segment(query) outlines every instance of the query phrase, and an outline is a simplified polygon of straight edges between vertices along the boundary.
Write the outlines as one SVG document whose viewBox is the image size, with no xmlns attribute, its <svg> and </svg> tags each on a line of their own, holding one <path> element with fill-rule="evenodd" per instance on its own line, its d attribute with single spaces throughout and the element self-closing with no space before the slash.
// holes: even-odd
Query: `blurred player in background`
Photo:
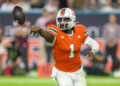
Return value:
<svg viewBox="0 0 120 86">
<path fill-rule="evenodd" d="M 103 37 L 105 40 L 106 48 L 105 53 L 106 51 L 106 57 L 105 55 L 106 59 L 107 62 L 107 58 L 110 54 L 111 55 L 113 64 L 112 71 L 114 71 L 117 67 L 117 58 L 116 54 L 119 38 L 120 40 L 120 33 L 119 35 L 120 29 L 120 27 L 118 23 L 117 24 L 117 19 L 115 15 L 111 14 L 110 16 L 109 14 L 109 19 L 107 20 L 109 20 L 107 24 L 104 25 L 103 32 Z"/>
<path fill-rule="evenodd" d="M 8 48 L 8 53 L 7 66 L 8 66 L 7 69 L 9 66 L 10 70 L 9 69 L 10 73 L 10 74 L 15 75 L 19 74 L 18 73 L 17 71 L 20 67 L 21 60 L 19 46 L 18 48 L 19 44 L 18 41 L 16 39 L 12 41 L 11 45 L 12 46 Z M 7 70 L 8 72 L 8 69 Z M 19 71 L 20 71 L 20 70 L 19 69 Z"/>
<path fill-rule="evenodd" d="M 46 29 L 46 26 L 51 24 L 56 25 L 56 21 L 57 11 L 57 7 L 52 5 L 53 4 L 48 3 L 50 4 L 48 4 L 43 8 L 43 12 L 41 17 L 38 18 L 35 24 L 35 25 L 40 26 L 42 27 L 40 28 Z M 46 47 L 45 45 L 46 49 L 47 55 L 47 62 L 52 62 L 53 64 L 53 59 L 51 59 L 52 55 L 51 56 L 52 52 L 52 49 L 49 43 L 46 43 Z"/>
<path fill-rule="evenodd" d="M 4 33 L 2 32 L 4 32 L 2 26 L 0 24 L 0 76 L 2 74 L 3 70 L 2 59 L 3 61 L 2 57 L 3 59 L 3 53 L 4 55 L 6 48 L 5 50 L 5 45 L 2 41 L 3 37 L 4 37 Z"/>
<path fill-rule="evenodd" d="M 93 60 L 90 60 L 91 63 L 92 61 L 92 66 L 89 66 L 85 67 L 87 74 L 88 75 L 105 75 L 104 71 L 105 65 L 104 61 L 105 59 L 105 53 L 101 51 L 98 51 L 96 55 L 94 55 Z"/>
<path fill-rule="evenodd" d="M 92 50 L 87 52 L 87 57 L 89 57 L 89 59 L 93 59 L 90 57 L 93 57 L 95 53 L 99 50 L 99 46 L 96 41 L 89 37 L 85 26 L 83 25 L 76 25 L 76 18 L 75 14 L 71 9 L 67 8 L 62 8 L 58 13 L 56 18 L 57 26 L 52 25 L 48 25 L 47 30 L 47 31 L 43 29 L 39 26 L 32 26 L 31 31 L 32 34 L 38 33 L 50 43 L 51 43 L 53 50 L 53 55 L 55 59 L 55 67 L 53 68 L 52 77 L 57 81 L 59 86 L 86 86 L 86 83 L 83 71 L 82 63 L 80 57 L 80 48 L 83 43 L 88 46 L 90 46 Z"/>
<path fill-rule="evenodd" d="M 24 23 L 25 24 L 21 26 L 14 22 L 13 24 L 14 26 L 15 32 L 14 30 L 14 35 L 17 39 L 19 43 L 20 56 L 25 63 L 25 67 L 27 68 L 25 68 L 27 73 L 28 72 L 29 72 L 27 60 L 27 46 L 28 48 L 27 43 L 28 36 L 29 28 L 31 23 L 28 21 L 27 21 Z"/>
<path fill-rule="evenodd" d="M 2 61 L 3 55 L 5 51 L 5 47 L 1 44 L 0 45 L 0 75 L 3 70 L 2 65 Z"/>
</svg>

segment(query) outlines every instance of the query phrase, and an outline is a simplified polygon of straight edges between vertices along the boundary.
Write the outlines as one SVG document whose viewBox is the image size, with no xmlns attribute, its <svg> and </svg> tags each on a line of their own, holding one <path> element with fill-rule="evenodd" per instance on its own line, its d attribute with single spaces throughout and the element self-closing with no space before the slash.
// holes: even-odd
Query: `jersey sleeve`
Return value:
<svg viewBox="0 0 120 86">
<path fill-rule="evenodd" d="M 48 25 L 47 27 L 47 31 L 51 33 L 55 36 L 57 35 L 57 30 L 55 26 L 53 25 Z"/>
<path fill-rule="evenodd" d="M 55 36 L 55 38 L 51 44 L 51 46 L 55 46 L 54 45 L 56 41 L 57 32 L 58 32 L 56 28 L 56 26 L 52 25 L 48 25 L 47 27 L 47 31 Z"/>
<path fill-rule="evenodd" d="M 82 38 L 83 42 L 85 41 L 88 36 L 88 33 L 86 27 L 84 25 L 80 25 L 82 34 Z"/>
</svg>

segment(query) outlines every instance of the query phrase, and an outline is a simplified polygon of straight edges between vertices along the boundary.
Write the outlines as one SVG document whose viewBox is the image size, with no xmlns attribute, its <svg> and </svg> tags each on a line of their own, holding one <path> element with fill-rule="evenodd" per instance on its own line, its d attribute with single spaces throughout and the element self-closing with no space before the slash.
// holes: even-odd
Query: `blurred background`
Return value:
<svg viewBox="0 0 120 86">
<path fill-rule="evenodd" d="M 100 50 L 97 54 L 92 61 L 85 58 L 87 50 L 89 50 L 89 48 L 82 44 L 82 48 L 80 53 L 84 68 L 86 76 L 86 78 L 88 86 L 102 86 L 100 85 L 107 86 L 120 86 L 120 51 L 120 0 L 0 0 L 0 86 L 6 86 L 10 85 L 15 86 L 34 86 L 32 85 L 41 86 L 57 86 L 56 82 L 51 79 L 50 77 L 54 61 L 52 54 L 52 49 L 49 43 L 48 43 L 41 37 L 37 34 L 35 36 L 28 34 L 31 25 L 36 25 L 41 26 L 45 30 L 47 25 L 52 24 L 56 25 L 56 19 L 57 11 L 62 8 L 64 7 L 68 7 L 74 10 L 76 14 L 77 18 L 77 24 L 81 24 L 86 25 L 89 36 L 93 38 L 98 42 L 100 46 Z M 15 22 L 13 20 L 11 14 L 12 9 L 17 5 L 22 7 L 26 14 L 26 21 L 24 25 L 19 25 Z"/>
</svg>

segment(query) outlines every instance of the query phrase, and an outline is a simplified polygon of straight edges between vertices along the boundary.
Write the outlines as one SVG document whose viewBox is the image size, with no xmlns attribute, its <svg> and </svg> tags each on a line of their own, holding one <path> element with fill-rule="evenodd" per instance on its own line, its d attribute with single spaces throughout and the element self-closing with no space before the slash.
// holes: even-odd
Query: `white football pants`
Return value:
<svg viewBox="0 0 120 86">
<path fill-rule="evenodd" d="M 78 71 L 74 72 L 63 72 L 59 70 L 54 67 L 52 73 L 51 77 L 57 81 L 58 85 L 59 86 L 86 86 L 86 82 L 84 74 L 83 67 L 81 67 Z"/>
</svg>

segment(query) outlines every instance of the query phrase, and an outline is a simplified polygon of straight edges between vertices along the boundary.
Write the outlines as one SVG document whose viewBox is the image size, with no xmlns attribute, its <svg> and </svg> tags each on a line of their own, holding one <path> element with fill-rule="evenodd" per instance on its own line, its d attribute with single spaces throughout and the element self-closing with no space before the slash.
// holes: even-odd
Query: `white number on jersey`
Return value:
<svg viewBox="0 0 120 86">
<path fill-rule="evenodd" d="M 73 58 L 74 56 L 74 44 L 70 44 L 70 54 L 69 58 Z"/>
</svg>

